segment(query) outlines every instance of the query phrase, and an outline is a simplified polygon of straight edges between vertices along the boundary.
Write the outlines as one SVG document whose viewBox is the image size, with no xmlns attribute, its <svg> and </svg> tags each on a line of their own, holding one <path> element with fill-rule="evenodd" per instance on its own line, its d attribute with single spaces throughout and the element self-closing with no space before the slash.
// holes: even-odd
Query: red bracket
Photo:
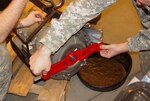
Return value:
<svg viewBox="0 0 150 101">
<path fill-rule="evenodd" d="M 57 73 L 67 68 L 67 67 L 72 65 L 78 61 L 81 61 L 87 58 L 88 58 L 88 56 L 95 52 L 99 52 L 100 50 L 100 46 L 103 45 L 103 42 L 99 43 L 93 43 L 87 47 L 83 49 L 79 50 L 78 49 L 74 51 L 69 53 L 70 54 L 67 54 L 65 58 L 58 62 L 54 64 L 52 64 L 51 69 L 46 75 L 42 74 L 42 78 L 45 80 L 50 78 L 53 74 Z"/>
</svg>

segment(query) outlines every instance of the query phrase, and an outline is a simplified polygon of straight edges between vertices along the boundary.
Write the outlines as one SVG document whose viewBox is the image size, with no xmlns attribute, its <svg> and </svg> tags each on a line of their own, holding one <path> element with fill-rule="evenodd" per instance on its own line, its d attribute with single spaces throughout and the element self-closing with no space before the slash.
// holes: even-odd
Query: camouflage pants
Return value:
<svg viewBox="0 0 150 101">
<path fill-rule="evenodd" d="M 12 64 L 11 66 L 11 60 L 8 52 L 6 48 L 6 45 L 4 44 L 0 44 L 0 101 L 3 101 L 5 98 L 7 93 L 11 78 L 12 72 L 11 68 Z"/>
</svg>

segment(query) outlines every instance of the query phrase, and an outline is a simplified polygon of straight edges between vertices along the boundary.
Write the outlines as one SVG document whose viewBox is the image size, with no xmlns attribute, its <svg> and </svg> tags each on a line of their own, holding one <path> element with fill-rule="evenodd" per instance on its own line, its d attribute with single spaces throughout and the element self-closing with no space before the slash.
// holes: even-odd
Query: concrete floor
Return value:
<svg viewBox="0 0 150 101">
<path fill-rule="evenodd" d="M 126 41 L 128 37 L 132 36 L 138 32 L 138 31 L 141 27 L 138 16 L 137 15 L 132 5 L 131 0 L 117 0 L 119 1 L 107 9 L 103 12 L 101 18 L 97 24 L 96 27 L 102 29 L 104 32 L 104 42 L 109 43 L 117 43 L 124 42 Z M 113 100 L 117 95 L 120 91 L 122 89 L 126 86 L 133 77 L 134 75 L 140 71 L 138 53 L 130 53 L 133 60 L 133 64 L 131 72 L 126 81 L 121 87 L 113 91 L 107 92 L 98 92 L 91 90 L 83 85 L 80 81 L 77 76 L 74 76 L 72 79 L 70 88 L 67 95 L 66 101 L 113 101 Z M 36 101 L 36 95 L 30 94 L 26 97 L 21 97 L 9 94 L 7 97 L 6 101 Z"/>
</svg>

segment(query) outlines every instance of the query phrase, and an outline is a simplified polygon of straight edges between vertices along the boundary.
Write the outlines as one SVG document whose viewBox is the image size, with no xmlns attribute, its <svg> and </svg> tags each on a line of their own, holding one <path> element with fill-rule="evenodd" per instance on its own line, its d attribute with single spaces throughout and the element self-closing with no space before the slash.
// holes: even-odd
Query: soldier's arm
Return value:
<svg viewBox="0 0 150 101">
<path fill-rule="evenodd" d="M 146 29 L 148 30 L 143 30 L 141 31 L 135 36 L 128 39 L 128 45 L 129 51 L 134 51 L 149 50 L 150 48 L 150 29 Z"/>
<path fill-rule="evenodd" d="M 0 14 L 0 43 L 3 42 L 13 28 L 17 22 L 25 6 L 28 1 L 29 0 L 12 0 L 12 1 L 8 7 Z"/>
<path fill-rule="evenodd" d="M 43 71 L 49 72 L 51 66 L 50 55 L 50 54 L 56 52 L 71 36 L 77 32 L 83 27 L 85 23 L 92 19 L 96 17 L 107 7 L 116 1 L 117 0 L 74 0 L 63 13 L 60 18 L 61 19 L 53 19 L 52 22 L 51 26 L 48 31 L 46 36 L 40 41 L 43 44 L 39 48 L 30 58 L 30 67 L 33 73 L 35 74 L 39 74 Z"/>
<path fill-rule="evenodd" d="M 128 40 L 128 42 L 126 42 L 119 44 L 103 45 L 99 48 L 103 49 L 101 52 L 100 50 L 101 56 L 108 58 L 110 58 L 121 53 L 127 52 L 129 51 L 138 52 L 144 50 L 150 50 L 150 29 L 146 30 L 144 30 L 139 32 L 138 34 L 133 37 L 130 37 Z"/>
<path fill-rule="evenodd" d="M 87 22 L 98 16 L 104 9 L 116 1 L 117 0 L 74 0 L 67 8 L 60 17 L 60 19 L 53 19 L 52 22 L 51 26 L 48 31 L 46 36 L 40 41 L 42 43 L 48 48 L 50 49 L 52 53 L 53 53 L 59 49 L 70 37 L 81 29 L 85 24 Z"/>
</svg>

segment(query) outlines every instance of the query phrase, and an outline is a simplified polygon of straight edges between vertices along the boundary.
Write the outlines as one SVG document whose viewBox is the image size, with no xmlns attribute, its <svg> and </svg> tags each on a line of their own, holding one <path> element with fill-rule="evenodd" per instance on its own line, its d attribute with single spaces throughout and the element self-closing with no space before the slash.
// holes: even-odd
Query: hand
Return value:
<svg viewBox="0 0 150 101">
<path fill-rule="evenodd" d="M 119 44 L 105 45 L 100 46 L 100 49 L 102 49 L 100 52 L 100 54 L 101 56 L 106 58 L 110 58 L 124 52 L 127 52 L 128 50 L 128 43 L 127 42 L 125 43 Z"/>
<path fill-rule="evenodd" d="M 43 46 L 39 47 L 39 49 L 30 57 L 30 61 L 29 62 L 31 71 L 36 75 L 38 75 L 44 72 L 44 73 L 49 71 L 51 66 L 51 62 L 50 58 L 51 52 L 46 46 L 42 45 Z"/>
<path fill-rule="evenodd" d="M 43 17 L 44 18 L 42 14 L 38 11 L 31 11 L 33 12 L 29 12 L 31 13 L 26 17 L 20 20 L 18 26 L 18 27 L 27 27 L 33 25 L 35 23 L 43 21 Z M 19 25 L 20 25 L 21 26 L 19 26 Z"/>
</svg>

